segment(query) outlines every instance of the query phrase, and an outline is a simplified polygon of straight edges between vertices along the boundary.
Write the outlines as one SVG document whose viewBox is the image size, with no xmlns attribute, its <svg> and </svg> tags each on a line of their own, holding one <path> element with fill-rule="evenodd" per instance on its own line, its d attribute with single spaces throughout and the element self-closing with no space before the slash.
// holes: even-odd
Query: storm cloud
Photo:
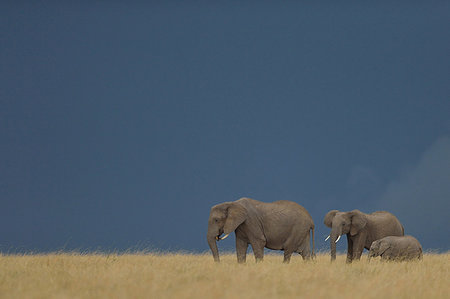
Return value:
<svg viewBox="0 0 450 299">
<path fill-rule="evenodd" d="M 405 234 L 410 234 L 416 236 L 419 240 L 430 248 L 436 248 L 447 251 L 450 247 L 450 242 L 448 235 L 450 204 L 450 140 L 449 136 L 443 136 L 434 142 L 423 154 L 417 163 L 401 174 L 395 181 L 388 183 L 385 191 L 382 195 L 379 204 L 379 209 L 391 211 L 398 217 L 405 227 Z"/>
</svg>

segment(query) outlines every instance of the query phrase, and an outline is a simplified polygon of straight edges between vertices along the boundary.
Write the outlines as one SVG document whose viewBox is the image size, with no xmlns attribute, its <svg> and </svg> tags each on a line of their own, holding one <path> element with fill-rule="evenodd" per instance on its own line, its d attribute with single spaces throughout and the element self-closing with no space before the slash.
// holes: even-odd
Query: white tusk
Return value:
<svg viewBox="0 0 450 299">
<path fill-rule="evenodd" d="M 226 235 L 220 238 L 220 240 L 223 240 L 229 236 L 229 234 L 226 234 Z"/>
<path fill-rule="evenodd" d="M 325 240 L 326 242 L 330 237 L 330 236 L 329 234 Z"/>
<path fill-rule="evenodd" d="M 336 244 L 339 240 L 341 236 L 340 234 L 338 238 L 335 242 Z"/>
</svg>

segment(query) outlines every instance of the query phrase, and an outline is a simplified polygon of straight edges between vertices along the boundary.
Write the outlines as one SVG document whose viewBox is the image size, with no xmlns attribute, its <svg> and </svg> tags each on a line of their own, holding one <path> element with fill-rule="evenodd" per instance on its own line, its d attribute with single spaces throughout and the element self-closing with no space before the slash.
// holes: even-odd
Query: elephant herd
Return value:
<svg viewBox="0 0 450 299">
<path fill-rule="evenodd" d="M 267 203 L 248 198 L 242 198 L 233 202 L 227 202 L 213 206 L 210 212 L 208 224 L 207 241 L 216 262 L 220 261 L 217 242 L 226 238 L 230 233 L 235 232 L 237 261 L 241 263 L 245 263 L 248 246 L 251 245 L 257 262 L 262 261 L 264 254 L 264 248 L 284 251 L 284 262 L 289 263 L 291 256 L 294 252 L 299 253 L 305 261 L 314 257 L 314 221 L 306 209 L 295 202 L 283 200 Z M 343 234 L 347 235 L 347 263 L 360 259 L 362 253 L 365 248 L 369 250 L 369 258 L 380 256 L 382 260 L 401 260 L 422 259 L 422 248 L 419 242 L 413 236 L 404 236 L 404 228 L 397 218 L 389 212 L 379 211 L 369 214 L 356 210 L 345 212 L 331 210 L 324 216 L 324 224 L 331 229 L 331 233 L 325 240 L 330 240 L 331 260 L 336 260 L 336 244 Z"/>
</svg>

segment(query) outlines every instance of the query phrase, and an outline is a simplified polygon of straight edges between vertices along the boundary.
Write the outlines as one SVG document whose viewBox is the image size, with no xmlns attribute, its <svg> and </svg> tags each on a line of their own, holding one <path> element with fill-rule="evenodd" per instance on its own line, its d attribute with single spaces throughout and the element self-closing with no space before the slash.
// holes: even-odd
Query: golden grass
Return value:
<svg viewBox="0 0 450 299">
<path fill-rule="evenodd" d="M 344 255 L 338 256 L 337 261 L 331 265 L 329 255 L 319 254 L 315 261 L 305 263 L 298 255 L 293 256 L 290 264 L 282 264 L 282 255 L 266 255 L 263 263 L 255 264 L 252 253 L 247 258 L 247 264 L 237 264 L 235 255 L 222 255 L 222 261 L 219 265 L 214 263 L 210 254 L 201 255 L 179 254 L 125 254 L 121 255 L 60 253 L 45 255 L 0 255 L 0 298 L 259 298 L 445 298 L 450 298 L 450 254 L 425 254 L 422 262 L 383 263 L 378 260 L 367 263 L 367 255 L 363 256 L 362 261 L 347 266 Z"/>
</svg>

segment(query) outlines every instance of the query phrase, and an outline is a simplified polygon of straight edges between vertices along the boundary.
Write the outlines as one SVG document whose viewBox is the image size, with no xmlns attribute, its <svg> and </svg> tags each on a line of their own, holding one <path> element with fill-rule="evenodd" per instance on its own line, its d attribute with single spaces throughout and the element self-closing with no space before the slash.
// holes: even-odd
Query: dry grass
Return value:
<svg viewBox="0 0 450 299">
<path fill-rule="evenodd" d="M 125 254 L 121 255 L 91 254 L 86 255 L 62 253 L 45 255 L 0 255 L 0 297 L 5 298 L 259 298 L 391 298 L 450 298 L 449 270 L 450 266 L 450 254 L 425 254 L 422 262 L 383 263 L 378 260 L 367 263 L 365 255 L 361 262 L 349 265 L 345 264 L 344 256 L 338 256 L 336 263 L 330 264 L 329 256 L 325 254 L 318 255 L 315 261 L 306 263 L 296 254 L 288 265 L 281 263 L 282 256 L 267 255 L 263 263 L 255 264 L 253 256 L 249 256 L 246 265 L 237 265 L 235 255 L 223 255 L 221 264 L 215 264 L 210 255 L 168 254 Z"/>
</svg>

